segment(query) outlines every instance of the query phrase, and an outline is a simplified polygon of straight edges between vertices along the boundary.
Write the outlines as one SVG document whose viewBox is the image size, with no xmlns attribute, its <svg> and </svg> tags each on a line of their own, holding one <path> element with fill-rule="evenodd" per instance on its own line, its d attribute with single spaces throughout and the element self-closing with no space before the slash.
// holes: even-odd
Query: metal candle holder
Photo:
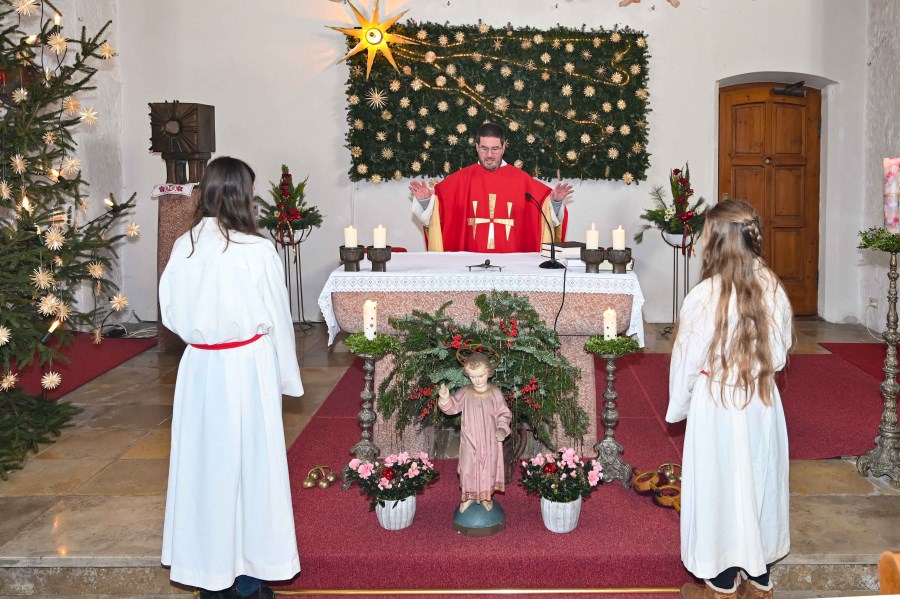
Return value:
<svg viewBox="0 0 900 599">
<path fill-rule="evenodd" d="M 372 246 L 368 246 L 367 249 L 368 258 L 372 264 L 372 272 L 386 272 L 386 262 L 391 259 L 391 245 L 384 248 L 376 248 Z"/>
<path fill-rule="evenodd" d="M 613 266 L 612 272 L 615 274 L 626 274 L 626 266 L 631 260 L 631 248 L 619 249 L 607 248 L 606 252 L 607 258 Z"/>
<path fill-rule="evenodd" d="M 339 249 L 340 260 L 344 265 L 345 272 L 359 272 L 359 263 L 362 259 L 364 254 L 364 246 L 359 245 L 352 247 L 341 245 Z"/>
<path fill-rule="evenodd" d="M 614 430 L 618 420 L 618 412 L 616 406 L 616 402 L 618 395 L 614 388 L 615 373 L 616 369 L 615 362 L 618 356 L 608 355 L 600 355 L 599 357 L 606 360 L 607 386 L 603 394 L 606 401 L 602 416 L 602 420 L 606 427 L 603 440 L 593 446 L 598 453 L 597 461 L 603 466 L 603 481 L 619 480 L 627 490 L 631 485 L 632 473 L 632 467 L 623 460 L 621 456 L 624 450 L 623 446 L 614 439 Z"/>
<path fill-rule="evenodd" d="M 900 389 L 896 380 L 897 370 L 897 345 L 900 340 L 900 333 L 898 333 L 897 292 L 897 252 L 891 252 L 890 258 L 888 300 L 887 329 L 883 334 L 883 338 L 887 345 L 887 352 L 884 366 L 885 378 L 880 387 L 884 402 L 884 407 L 878 436 L 874 439 L 876 447 L 857 459 L 857 470 L 864 476 L 888 476 L 892 487 L 900 488 L 900 431 L 897 414 L 897 396 Z"/>
<path fill-rule="evenodd" d="M 361 438 L 350 450 L 359 461 L 374 463 L 381 451 L 372 441 L 372 429 L 377 417 L 376 413 L 373 409 L 373 402 L 375 398 L 373 387 L 373 381 L 374 363 L 377 356 L 369 354 L 357 354 L 365 360 L 363 369 L 365 373 L 363 390 L 360 395 L 361 409 L 358 415 L 358 421 L 361 431 Z M 343 487 L 345 491 L 352 483 L 348 478 L 350 469 L 348 464 L 342 470 Z"/>
<path fill-rule="evenodd" d="M 599 266 L 606 258 L 606 250 L 602 248 L 598 249 L 593 249 L 581 248 L 580 253 L 581 260 L 585 263 L 585 269 L 587 273 L 599 273 Z"/>
</svg>

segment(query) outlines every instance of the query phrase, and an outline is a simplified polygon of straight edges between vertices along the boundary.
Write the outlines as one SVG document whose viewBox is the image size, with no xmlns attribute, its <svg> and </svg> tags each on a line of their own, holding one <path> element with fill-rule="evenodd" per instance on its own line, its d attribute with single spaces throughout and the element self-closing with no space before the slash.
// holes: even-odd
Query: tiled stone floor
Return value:
<svg viewBox="0 0 900 599">
<path fill-rule="evenodd" d="M 178 356 L 150 350 L 71 393 L 64 398 L 84 408 L 73 427 L 66 430 L 56 443 L 46 446 L 7 481 L 0 481 L 0 598 L 28 596 L 53 597 L 154 597 L 186 594 L 186 590 L 168 584 L 168 571 L 158 565 L 170 442 L 170 423 Z M 877 593 L 877 556 L 886 549 L 900 551 L 900 493 L 881 480 L 861 478 L 851 459 L 791 463 L 793 551 L 774 573 L 780 598 Z M 284 435 L 289 444 L 296 438 L 354 358 L 339 344 L 328 348 L 323 326 L 296 333 L 306 394 L 299 400 L 284 401 Z M 828 353 L 816 343 L 874 341 L 863 327 L 814 321 L 797 321 L 797 353 Z M 671 340 L 659 334 L 662 325 L 646 325 L 647 351 L 670 352 Z"/>
</svg>

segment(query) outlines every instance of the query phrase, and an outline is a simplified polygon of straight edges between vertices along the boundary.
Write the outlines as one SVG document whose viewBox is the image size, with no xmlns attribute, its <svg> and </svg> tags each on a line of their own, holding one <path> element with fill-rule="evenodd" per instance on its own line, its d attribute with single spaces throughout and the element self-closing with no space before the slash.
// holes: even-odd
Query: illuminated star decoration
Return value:
<svg viewBox="0 0 900 599">
<path fill-rule="evenodd" d="M 379 49 L 392 66 L 399 72 L 398 68 L 387 43 L 406 44 L 415 44 L 415 41 L 395 34 L 388 33 L 387 30 L 397 22 L 408 10 L 402 12 L 381 23 L 378 22 L 379 14 L 378 0 L 376 0 L 371 21 L 366 17 L 349 1 L 348 4 L 354 13 L 361 27 L 357 28 L 344 28 L 328 26 L 329 28 L 360 39 L 359 43 L 338 62 L 339 63 L 365 49 L 368 51 L 366 76 L 367 80 L 376 55 Z"/>
</svg>

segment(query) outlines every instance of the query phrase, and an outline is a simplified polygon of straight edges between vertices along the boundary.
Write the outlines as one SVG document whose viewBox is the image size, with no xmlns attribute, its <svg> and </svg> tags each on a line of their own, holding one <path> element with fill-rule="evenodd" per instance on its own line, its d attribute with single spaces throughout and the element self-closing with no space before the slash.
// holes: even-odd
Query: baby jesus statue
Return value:
<svg viewBox="0 0 900 599">
<path fill-rule="evenodd" d="M 440 386 L 438 406 L 447 415 L 462 413 L 461 424 L 458 474 L 462 493 L 459 513 L 464 512 L 475 501 L 487 510 L 493 509 L 492 496 L 494 492 L 504 492 L 505 488 L 502 441 L 510 434 L 511 413 L 499 388 L 488 382 L 500 360 L 495 350 L 488 350 L 491 354 L 475 351 L 463 356 L 458 350 L 457 357 L 471 383 L 451 395 L 445 384 Z"/>
</svg>

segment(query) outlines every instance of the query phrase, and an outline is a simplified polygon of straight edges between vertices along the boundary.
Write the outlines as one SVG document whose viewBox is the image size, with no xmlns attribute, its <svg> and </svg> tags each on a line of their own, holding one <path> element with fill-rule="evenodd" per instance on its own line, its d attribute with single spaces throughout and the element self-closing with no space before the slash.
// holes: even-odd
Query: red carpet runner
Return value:
<svg viewBox="0 0 900 599">
<path fill-rule="evenodd" d="M 62 353 L 69 358 L 68 362 L 56 361 L 44 367 L 45 371 L 55 371 L 61 375 L 62 381 L 61 386 L 47 393 L 48 398 L 57 399 L 121 364 L 155 345 L 156 339 L 137 339 L 105 338 L 101 344 L 95 346 L 92 341 L 92 335 L 87 333 L 73 333 L 73 339 L 70 345 L 62 349 Z M 41 370 L 37 362 L 33 362 L 20 372 L 20 386 L 30 394 L 37 395 L 41 393 Z"/>
<path fill-rule="evenodd" d="M 516 482 L 497 498 L 507 513 L 508 529 L 490 538 L 465 538 L 452 531 L 452 515 L 459 499 L 455 460 L 438 460 L 441 479 L 418 497 L 415 520 L 410 528 L 400 531 L 383 531 L 356 488 L 344 492 L 339 488 L 302 490 L 301 482 L 310 468 L 324 463 L 338 470 L 350 459 L 347 450 L 360 438 L 356 419 L 363 382 L 360 361 L 355 362 L 288 452 L 302 573 L 282 588 L 299 589 L 646 588 L 677 587 L 691 579 L 680 562 L 678 516 L 674 511 L 656 507 L 650 499 L 624 489 L 619 483 L 605 484 L 585 501 L 577 530 L 561 535 L 548 532 L 542 524 L 538 498 L 526 495 Z M 877 381 L 835 356 L 794 356 L 782 387 L 793 458 L 806 459 L 858 454 L 870 449 L 881 412 Z M 667 400 L 668 354 L 638 354 L 619 361 L 616 382 L 620 415 L 615 437 L 626 447 L 624 459 L 637 469 L 650 469 L 680 457 L 684 425 L 666 425 L 663 420 Z M 598 377 L 598 400 L 602 402 L 602 378 Z"/>
<path fill-rule="evenodd" d="M 856 366 L 881 382 L 886 378 L 883 370 L 886 357 L 887 347 L 885 343 L 819 343 L 820 346 Z"/>
</svg>

